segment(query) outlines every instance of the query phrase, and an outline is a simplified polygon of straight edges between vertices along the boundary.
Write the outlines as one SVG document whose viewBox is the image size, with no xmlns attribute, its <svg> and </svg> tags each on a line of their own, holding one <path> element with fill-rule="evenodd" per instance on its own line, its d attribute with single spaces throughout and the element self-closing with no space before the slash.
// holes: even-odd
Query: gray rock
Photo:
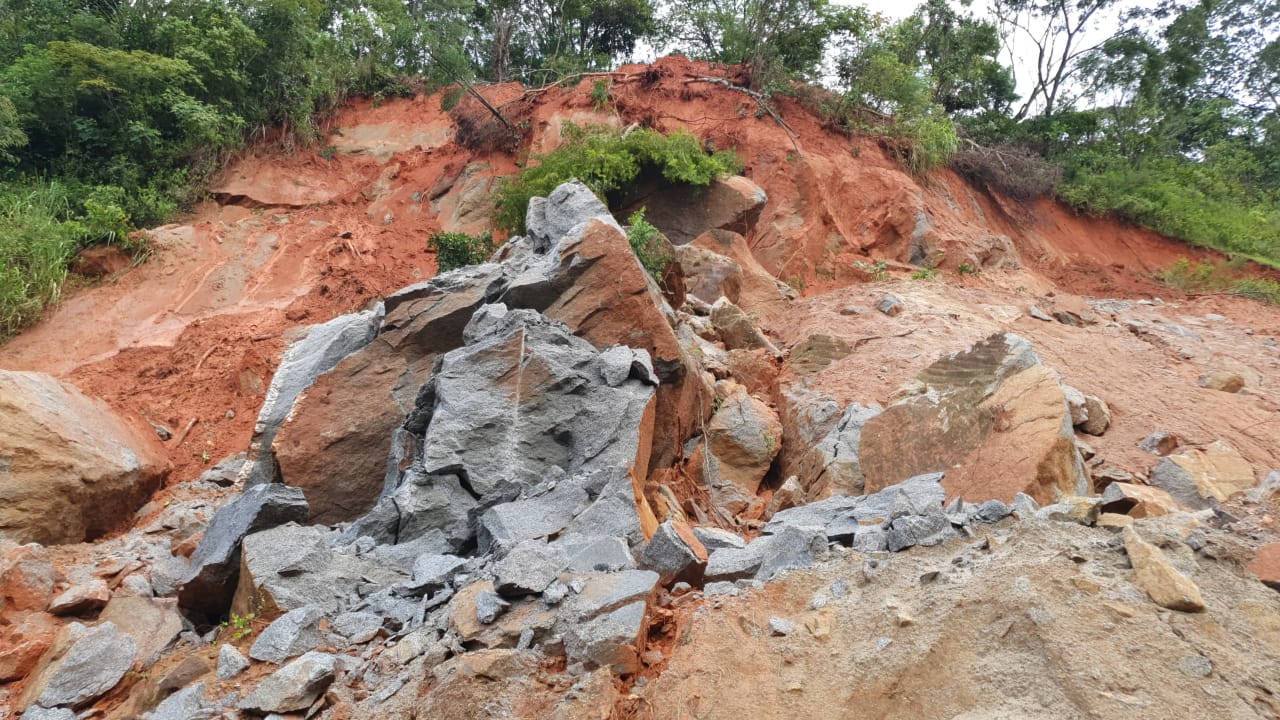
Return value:
<svg viewBox="0 0 1280 720">
<path fill-rule="evenodd" d="M 418 558 L 415 563 L 412 580 L 406 585 L 415 592 L 434 592 L 450 584 L 452 579 L 466 563 L 465 559 L 452 555 L 446 555 L 427 554 Z"/>
<path fill-rule="evenodd" d="M 444 355 L 420 392 L 405 428 L 421 439 L 420 468 L 428 475 L 452 474 L 465 479 L 468 492 L 492 505 L 538 487 L 553 467 L 574 476 L 635 463 L 639 450 L 641 421 L 654 396 L 654 386 L 632 378 L 615 387 L 609 386 L 600 372 L 599 353 L 586 341 L 572 335 L 566 326 L 531 310 L 509 310 L 503 305 L 485 305 L 477 311 L 463 333 L 467 344 Z"/>
<path fill-rule="evenodd" d="M 623 463 L 593 473 L 593 477 L 603 482 L 592 504 L 575 519 L 565 530 L 565 534 L 573 533 L 589 536 L 602 536 L 624 538 L 633 549 L 645 541 L 639 520 L 639 511 L 636 505 L 635 495 L 627 466 Z"/>
<path fill-rule="evenodd" d="M 33 705 L 25 710 L 18 720 L 75 720 L 76 716 L 75 712 L 67 708 L 45 708 L 37 705 Z"/>
<path fill-rule="evenodd" d="M 615 573 L 591 573 L 574 576 L 570 584 L 580 586 L 579 590 L 565 601 L 559 612 L 561 620 L 567 623 L 575 623 L 591 619 L 638 601 L 647 601 L 657 586 L 659 578 L 658 574 L 648 570 L 632 570 Z"/>
<path fill-rule="evenodd" d="M 884 524 L 873 526 L 862 526 L 853 534 L 851 545 L 853 549 L 865 553 L 870 553 L 888 550 L 888 534 Z"/>
<path fill-rule="evenodd" d="M 895 552 L 917 545 L 927 546 L 939 544 L 959 535 L 953 528 L 949 520 L 942 514 L 921 516 L 917 515 L 899 517 L 891 523 L 888 534 L 888 550 Z"/>
<path fill-rule="evenodd" d="M 760 542 L 764 544 L 762 557 L 759 569 L 756 574 L 757 579 L 769 581 L 788 571 L 810 567 L 818 560 L 826 557 L 828 549 L 826 534 L 823 529 L 786 526 L 773 535 L 761 537 L 752 543 Z"/>
<path fill-rule="evenodd" d="M 979 506 L 973 517 L 980 522 L 989 524 L 995 523 L 1013 513 L 1013 509 L 998 499 L 992 499 L 984 502 Z"/>
<path fill-rule="evenodd" d="M 306 336 L 288 348 L 274 374 L 259 413 L 250 446 L 249 455 L 251 459 L 242 472 L 247 486 L 276 481 L 278 472 L 271 447 L 279 428 L 292 409 L 299 395 L 322 374 L 334 368 L 341 360 L 364 347 L 373 339 L 383 318 L 383 308 L 380 304 L 376 309 L 339 317 L 311 328 Z"/>
<path fill-rule="evenodd" d="M 747 543 L 743 538 L 735 533 L 714 527 L 695 526 L 693 530 L 695 535 L 703 544 L 706 549 L 710 552 L 724 548 L 744 548 Z"/>
<path fill-rule="evenodd" d="M 324 641 L 319 632 L 319 622 L 325 615 L 320 608 L 312 606 L 291 610 L 270 624 L 259 636 L 252 645 L 248 657 L 257 660 L 280 664 L 293 657 L 303 654 L 320 646 Z"/>
<path fill-rule="evenodd" d="M 775 356 L 779 355 L 777 348 L 756 328 L 750 317 L 740 308 L 725 297 L 721 297 L 712 305 L 710 318 L 727 349 L 762 349 Z"/>
<path fill-rule="evenodd" d="M 476 594 L 475 603 L 476 617 L 481 624 L 492 624 L 498 617 L 510 604 L 494 592 L 487 590 L 482 590 Z"/>
<path fill-rule="evenodd" d="M 1204 678 L 1211 674 L 1213 670 L 1213 665 L 1209 658 L 1199 654 L 1186 656 L 1179 659 L 1178 664 L 1180 672 L 1189 677 L 1196 678 Z"/>
<path fill-rule="evenodd" d="M 47 708 L 62 706 L 78 707 L 100 696 L 115 687 L 132 666 L 136 653 L 136 643 L 132 638 L 120 633 L 116 625 L 109 621 L 90 628 L 74 622 L 69 629 L 72 644 L 66 653 L 43 671 L 36 681 L 41 688 L 36 703 Z"/>
<path fill-rule="evenodd" d="M 1169 457 L 1162 457 L 1150 471 L 1149 480 L 1150 484 L 1166 491 L 1177 502 L 1184 507 L 1199 510 L 1216 506 L 1217 500 L 1211 497 L 1203 497 L 1195 478 L 1183 467 Z"/>
<path fill-rule="evenodd" d="M 225 643 L 220 646 L 216 670 L 216 675 L 219 680 L 226 681 L 238 675 L 249 667 L 250 661 L 237 649 L 229 643 Z"/>
<path fill-rule="evenodd" d="M 725 596 L 736 596 L 740 594 L 740 590 L 734 582 L 727 581 L 708 582 L 704 587 L 703 593 L 706 597 Z"/>
<path fill-rule="evenodd" d="M 328 613 L 333 613 L 345 606 L 353 591 L 363 585 L 392 586 L 406 579 L 398 568 L 386 566 L 371 557 L 362 557 L 335 552 L 330 546 L 331 532 L 325 528 L 290 524 L 247 536 L 243 544 L 243 567 L 249 575 L 240 579 L 242 586 L 265 604 L 286 611 L 308 606 L 316 606 Z M 253 611 L 249 606 L 236 610 L 242 614 Z"/>
<path fill-rule="evenodd" d="M 1033 518 L 1040 508 L 1039 504 L 1031 497 L 1020 492 L 1015 495 L 1011 508 L 1012 514 L 1016 515 L 1019 519 L 1028 519 Z"/>
<path fill-rule="evenodd" d="M 597 571 L 616 571 L 636 568 L 636 563 L 624 539 L 616 537 L 597 537 L 591 538 L 574 536 L 560 539 L 556 542 L 566 548 L 566 553 L 570 559 L 566 569 L 571 572 L 578 573 Z"/>
<path fill-rule="evenodd" d="M 76 615 L 99 610 L 105 606 L 111 597 L 111 592 L 104 581 L 96 577 L 86 582 L 74 585 L 55 597 L 49 605 L 48 612 L 55 615 Z"/>
<path fill-rule="evenodd" d="M 584 489 L 568 482 L 562 482 L 549 492 L 538 496 L 497 505 L 486 511 L 480 518 L 479 542 L 482 553 L 497 549 L 509 549 L 524 540 L 545 537 L 558 533 L 570 524 L 589 504 L 590 500 Z"/>
<path fill-rule="evenodd" d="M 683 533 L 670 519 L 663 522 L 641 552 L 638 561 L 638 566 L 643 569 L 652 570 L 659 573 L 660 584 L 667 585 L 679 581 L 699 584 L 705 571 L 707 560 L 707 551 L 685 525 Z"/>
<path fill-rule="evenodd" d="M 758 538 L 743 548 L 721 548 L 710 553 L 705 573 L 705 579 L 709 582 L 738 580 L 754 577 L 758 571 L 764 559 L 764 551 L 768 541 L 764 538 Z"/>
<path fill-rule="evenodd" d="M 499 593 L 508 596 L 543 592 L 568 564 L 569 560 L 562 548 L 535 540 L 529 540 L 519 544 L 494 565 L 495 587 Z"/>
<path fill-rule="evenodd" d="M 795 632 L 795 623 L 784 618 L 776 617 L 771 617 L 769 623 L 770 635 L 777 636 L 785 636 L 790 635 Z"/>
<path fill-rule="evenodd" d="M 204 700 L 204 683 L 198 683 L 189 687 L 177 691 L 164 700 L 149 714 L 143 716 L 148 720 L 209 720 L 220 714 L 219 710 Z"/>
<path fill-rule="evenodd" d="M 374 639 L 383 626 L 383 618 L 377 614 L 369 612 L 344 612 L 334 618 L 331 624 L 332 631 L 346 639 L 349 644 L 362 644 Z"/>
<path fill-rule="evenodd" d="M 228 487 L 236 483 L 244 469 L 247 461 L 247 453 L 240 452 L 225 457 L 200 475 L 195 481 L 212 483 L 221 487 Z"/>
<path fill-rule="evenodd" d="M 305 654 L 287 664 L 265 679 L 237 706 L 246 710 L 255 710 L 262 713 L 284 713 L 307 708 L 328 689 L 334 678 L 338 660 L 332 655 L 313 651 Z"/>
<path fill-rule="evenodd" d="M 876 309 L 882 313 L 891 317 L 899 314 L 904 308 L 902 301 L 891 293 L 881 298 L 876 305 Z"/>
<path fill-rule="evenodd" d="M 576 228 L 593 219 L 617 226 L 616 222 L 604 204 L 583 184 L 576 180 L 559 186 L 545 198 L 531 197 L 526 215 L 526 233 L 536 253 L 549 253 L 558 242 Z"/>
<path fill-rule="evenodd" d="M 1156 455 L 1164 456 L 1169 454 L 1179 446 L 1180 440 L 1175 434 L 1162 430 L 1158 430 L 1153 432 L 1143 439 L 1139 444 L 1139 448 L 1146 452 Z"/>
<path fill-rule="evenodd" d="M 248 535 L 293 521 L 306 522 L 308 515 L 308 506 L 301 490 L 273 483 L 252 487 L 217 512 L 192 556 L 191 568 L 179 591 L 179 603 L 183 608 L 214 618 L 225 614 L 230 604 L 240 570 L 242 541 Z"/>
<path fill-rule="evenodd" d="M 1053 318 L 1038 307 L 1036 306 L 1031 306 L 1027 311 L 1029 316 L 1035 319 L 1047 322 L 1052 322 Z"/>
<path fill-rule="evenodd" d="M 1246 500 L 1253 503 L 1261 503 L 1265 502 L 1270 498 L 1280 493 L 1280 468 L 1270 472 L 1258 487 L 1244 491 Z"/>
<path fill-rule="evenodd" d="M 370 536 L 380 543 L 395 544 L 418 541 L 424 538 L 442 538 L 447 545 L 441 550 L 458 551 L 472 541 L 475 535 L 471 518 L 478 504 L 476 498 L 466 488 L 457 474 L 427 474 L 416 467 L 405 474 L 398 485 L 378 501 L 370 512 L 353 522 L 345 536 L 353 540 L 359 536 Z"/>
<path fill-rule="evenodd" d="M 634 672 L 638 667 L 638 658 L 635 647 L 643 628 L 646 609 L 646 602 L 634 602 L 585 622 L 566 625 L 563 633 L 565 649 L 570 662 L 580 662 L 588 669 L 607 667 L 620 674 Z"/>
<path fill-rule="evenodd" d="M 784 441 L 780 456 L 782 474 L 795 476 L 811 498 L 828 492 L 832 495 L 860 495 L 866 486 L 860 459 L 861 436 L 866 423 L 882 412 L 882 408 L 875 404 L 864 406 L 854 403 L 843 409 L 830 397 L 813 391 L 801 385 L 794 385 L 783 388 L 780 414 L 783 422 Z"/>
</svg>

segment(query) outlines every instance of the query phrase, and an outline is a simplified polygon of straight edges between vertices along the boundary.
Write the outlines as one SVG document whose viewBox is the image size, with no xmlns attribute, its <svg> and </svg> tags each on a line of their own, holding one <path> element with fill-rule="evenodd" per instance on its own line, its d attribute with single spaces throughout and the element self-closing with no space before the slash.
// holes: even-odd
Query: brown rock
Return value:
<svg viewBox="0 0 1280 720">
<path fill-rule="evenodd" d="M 63 577 L 53 566 L 47 549 L 37 544 L 28 544 L 11 550 L 0 559 L 0 611 L 45 611 L 53 598 L 55 587 Z"/>
<path fill-rule="evenodd" d="M 713 415 L 705 431 L 710 451 L 710 464 L 713 468 L 713 487 L 728 484 L 747 497 L 755 495 L 774 458 L 780 450 L 782 438 L 782 426 L 777 414 L 763 401 L 749 395 L 744 388 L 736 385 Z"/>
<path fill-rule="evenodd" d="M 154 432 L 139 419 L 126 420 L 100 401 L 91 398 L 45 374 L 0 371 L 0 475 L 0 537 L 22 542 L 65 543 L 91 540 L 127 522 L 135 510 L 145 503 L 169 470 L 164 451 Z"/>
<path fill-rule="evenodd" d="M 1202 612 L 1205 608 L 1205 603 L 1196 584 L 1173 567 L 1160 549 L 1142 539 L 1132 527 L 1126 527 L 1123 531 L 1126 552 L 1133 567 L 1135 584 L 1145 591 L 1152 600 L 1163 607 L 1184 612 Z"/>
<path fill-rule="evenodd" d="M 1113 528 L 1120 529 L 1133 526 L 1135 521 L 1133 517 L 1129 515 L 1105 512 L 1099 514 L 1095 524 L 1098 527 Z"/>
<path fill-rule="evenodd" d="M 1150 475 L 1151 483 L 1165 490 L 1179 503 L 1189 508 L 1200 509 L 1212 502 L 1224 502 L 1234 495 L 1253 488 L 1257 483 L 1252 467 L 1235 449 L 1220 440 L 1200 448 L 1190 448 L 1180 453 L 1164 457 L 1153 468 Z"/>
<path fill-rule="evenodd" d="M 675 256 L 683 271 L 687 293 L 709 304 L 716 302 L 722 296 L 727 298 L 732 302 L 737 302 L 740 296 L 742 280 L 742 271 L 738 264 L 731 259 L 719 254 L 695 245 L 683 245 L 675 247 Z"/>
<path fill-rule="evenodd" d="M 176 598 L 153 598 L 121 594 L 116 594 L 106 606 L 98 618 L 103 622 L 114 622 L 122 634 L 133 638 L 136 644 L 138 659 L 145 668 L 156 662 L 167 648 L 171 646 L 183 629 L 183 619 L 178 611 Z"/>
<path fill-rule="evenodd" d="M 53 643 L 59 627 L 54 618 L 45 613 L 31 612 L 22 614 L 17 619 L 5 624 L 0 624 L 0 682 L 6 682 L 28 676 Z"/>
<path fill-rule="evenodd" d="M 1215 370 L 1201 375 L 1198 381 L 1198 385 L 1203 388 L 1230 393 L 1236 393 L 1243 389 L 1245 383 L 1244 378 L 1237 373 L 1223 370 Z"/>
<path fill-rule="evenodd" d="M 818 372 L 832 363 L 851 354 L 853 348 L 844 340 L 827 335 L 817 334 L 809 337 L 792 348 L 786 363 L 788 368 L 796 375 L 801 377 Z"/>
<path fill-rule="evenodd" d="M 664 183 L 652 188 L 640 188 L 625 202 L 627 209 L 620 214 L 627 215 L 631 209 L 646 208 L 646 219 L 658 228 L 677 245 L 687 244 L 709 230 L 720 229 L 746 234 L 750 232 L 768 198 L 761 188 L 745 177 L 735 176 L 712 182 L 711 186 L 692 197 L 687 187 Z"/>
<path fill-rule="evenodd" d="M 1260 581 L 1276 590 L 1280 590 L 1280 542 L 1274 542 L 1259 548 L 1254 560 L 1249 564 L 1248 568 Z"/>
<path fill-rule="evenodd" d="M 1154 517 L 1180 511 L 1183 509 L 1167 492 L 1159 488 L 1122 482 L 1114 482 L 1108 485 L 1102 496 L 1104 512 L 1126 514 L 1135 518 Z"/>
<path fill-rule="evenodd" d="M 738 266 L 741 275 L 738 284 L 737 297 L 729 297 L 733 302 L 766 322 L 780 318 L 788 311 L 791 298 L 795 297 L 795 291 L 779 281 L 758 262 L 751 248 L 742 234 L 723 230 L 713 230 L 700 235 L 691 245 L 730 259 Z M 715 302 L 715 297 L 707 302 Z"/>
<path fill-rule="evenodd" d="M 1085 433 L 1096 436 L 1102 435 L 1111 424 L 1111 412 L 1109 407 L 1105 402 L 1096 396 L 1086 395 L 1084 399 L 1087 418 L 1079 427 Z"/>
<path fill-rule="evenodd" d="M 1061 496 L 1089 492 L 1088 480 L 1075 443 L 1064 394 L 1055 372 L 1040 364 L 1028 343 L 1014 335 L 996 334 L 965 351 L 940 360 L 917 376 L 930 392 L 904 398 L 867 422 L 861 432 L 860 466 L 865 476 L 867 494 L 914 476 L 945 469 L 944 485 L 950 496 L 977 503 L 994 498 L 1009 503 L 1018 492 L 1025 492 L 1046 506 Z"/>
<path fill-rule="evenodd" d="M 729 349 L 764 349 L 776 355 L 778 350 L 763 335 L 744 311 L 725 298 L 721 298 L 712 306 L 711 319 L 720 337 Z"/>
<path fill-rule="evenodd" d="M 77 615 L 102 609 L 111 598 L 111 593 L 106 583 L 102 580 L 95 578 L 85 583 L 75 585 L 54 598 L 49 607 L 49 612 L 55 615 Z"/>
<path fill-rule="evenodd" d="M 734 380 L 745 387 L 748 393 L 765 397 L 772 397 L 779 369 L 773 357 L 763 350 L 735 350 L 727 351 L 728 369 Z"/>
</svg>

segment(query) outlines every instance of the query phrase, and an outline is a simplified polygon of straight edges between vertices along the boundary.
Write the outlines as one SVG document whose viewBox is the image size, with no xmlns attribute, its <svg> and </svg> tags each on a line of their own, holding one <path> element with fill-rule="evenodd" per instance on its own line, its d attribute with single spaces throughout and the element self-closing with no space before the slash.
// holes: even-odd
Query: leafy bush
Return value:
<svg viewBox="0 0 1280 720">
<path fill-rule="evenodd" d="M 661 283 L 663 270 L 674 260 L 674 256 L 668 251 L 660 236 L 660 230 L 645 220 L 645 209 L 639 209 L 628 218 L 627 236 L 630 246 L 644 268 L 655 280 Z"/>
<path fill-rule="evenodd" d="M 428 238 L 428 247 L 436 253 L 439 272 L 447 272 L 455 269 L 485 262 L 495 249 L 491 231 L 486 231 L 477 236 L 464 233 L 435 232 Z"/>
<path fill-rule="evenodd" d="M 525 217 L 530 199 L 537 196 L 546 196 L 559 185 L 576 177 L 608 204 L 610 197 L 625 189 L 645 172 L 659 174 L 668 181 L 703 188 L 719 177 L 740 171 L 742 166 L 735 153 L 723 151 L 708 155 L 697 138 L 685 130 L 664 135 L 648 128 L 624 133 L 611 128 L 596 126 L 581 127 L 567 123 L 564 129 L 565 143 L 551 153 L 538 157 L 517 175 L 503 182 L 498 193 L 497 225 L 517 233 L 524 232 Z"/>
</svg>

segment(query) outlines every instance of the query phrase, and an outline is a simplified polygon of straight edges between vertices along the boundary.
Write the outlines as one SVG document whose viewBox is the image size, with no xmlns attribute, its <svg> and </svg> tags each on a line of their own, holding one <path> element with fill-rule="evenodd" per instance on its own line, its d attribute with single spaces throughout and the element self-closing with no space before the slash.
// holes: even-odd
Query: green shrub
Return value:
<svg viewBox="0 0 1280 720">
<path fill-rule="evenodd" d="M 735 153 L 723 151 L 708 155 L 697 138 L 687 131 L 678 131 L 666 136 L 653 130 L 642 129 L 624 133 L 608 127 L 565 125 L 565 143 L 551 153 L 538 157 L 514 177 L 504 180 L 498 192 L 498 211 L 495 219 L 498 226 L 519 233 L 524 232 L 525 217 L 530 198 L 547 195 L 559 185 L 575 178 L 581 181 L 606 203 L 637 180 L 644 173 L 657 173 L 670 182 L 704 188 L 718 177 L 740 171 L 742 166 Z"/>
<path fill-rule="evenodd" d="M 667 250 L 656 227 L 645 220 L 645 209 L 639 209 L 628 218 L 627 237 L 630 245 L 643 267 L 655 280 L 661 283 L 663 270 L 674 260 L 674 256 Z"/>
<path fill-rule="evenodd" d="M 1184 257 L 1156 273 L 1157 278 L 1174 288 L 1187 292 L 1219 292 L 1243 297 L 1271 304 L 1280 304 L 1280 282 L 1242 273 L 1243 257 L 1227 263 L 1193 262 Z"/>
<path fill-rule="evenodd" d="M 594 109 L 600 110 L 606 107 L 610 104 L 612 98 L 608 81 L 604 79 L 599 79 L 593 83 L 592 89 L 590 95 L 593 102 Z"/>
<path fill-rule="evenodd" d="M 435 232 L 428 238 L 428 247 L 436 253 L 439 272 L 447 272 L 455 269 L 485 262 L 495 249 L 491 231 L 486 231 L 477 236 L 464 233 Z"/>
</svg>

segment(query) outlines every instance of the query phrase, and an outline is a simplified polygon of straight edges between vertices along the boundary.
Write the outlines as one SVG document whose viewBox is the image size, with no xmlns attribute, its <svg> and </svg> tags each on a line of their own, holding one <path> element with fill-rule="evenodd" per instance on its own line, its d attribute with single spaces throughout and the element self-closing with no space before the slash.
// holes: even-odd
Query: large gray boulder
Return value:
<svg viewBox="0 0 1280 720">
<path fill-rule="evenodd" d="M 292 661 L 265 679 L 246 697 L 239 704 L 239 708 L 264 713 L 284 713 L 306 709 L 327 689 L 334 679 L 339 659 L 333 655 L 311 651 Z"/>
<path fill-rule="evenodd" d="M 213 618 L 224 615 L 231 603 L 239 574 L 241 544 L 246 535 L 291 522 L 306 522 L 309 510 L 301 490 L 274 483 L 253 486 L 217 512 L 192 556 L 191 568 L 179 591 L 179 604 L 185 609 Z"/>
<path fill-rule="evenodd" d="M 44 668 L 28 685 L 23 697 L 27 704 L 37 704 L 45 708 L 64 707 L 78 708 L 104 694 L 116 686 L 133 664 L 136 652 L 136 643 L 132 638 L 121 633 L 113 622 L 104 622 L 92 627 L 86 627 L 78 623 L 73 623 L 61 633 L 50 652 L 57 658 Z"/>
<path fill-rule="evenodd" d="M 259 635 L 250 648 L 249 657 L 255 660 L 281 664 L 287 659 L 300 655 L 321 645 L 323 641 L 319 631 L 319 622 L 324 616 L 324 612 L 316 606 L 307 606 L 289 611 L 274 621 Z"/>
<path fill-rule="evenodd" d="M 404 542 L 438 530 L 457 549 L 474 540 L 473 514 L 481 513 L 486 547 L 497 541 L 507 543 L 559 531 L 594 499 L 567 481 L 567 487 L 545 492 L 548 477 L 599 477 L 620 467 L 647 467 L 653 417 L 654 377 L 645 361 L 631 353 L 623 364 L 612 349 L 602 353 L 570 333 L 567 327 L 532 311 L 489 305 L 479 309 L 464 331 L 464 346 L 441 357 L 404 426 L 420 450 L 403 478 L 366 517 L 355 522 L 357 532 L 388 542 Z M 503 510 L 500 504 L 526 497 L 522 507 Z"/>
<path fill-rule="evenodd" d="M 259 413 L 250 445 L 249 460 L 242 471 L 246 485 L 273 482 L 278 476 L 272 444 L 280 427 L 293 408 L 298 396 L 322 374 L 332 369 L 343 359 L 367 345 L 375 336 L 383 317 L 383 306 L 379 305 L 372 310 L 341 316 L 310 328 L 306 336 L 289 347 L 274 374 Z"/>
</svg>

